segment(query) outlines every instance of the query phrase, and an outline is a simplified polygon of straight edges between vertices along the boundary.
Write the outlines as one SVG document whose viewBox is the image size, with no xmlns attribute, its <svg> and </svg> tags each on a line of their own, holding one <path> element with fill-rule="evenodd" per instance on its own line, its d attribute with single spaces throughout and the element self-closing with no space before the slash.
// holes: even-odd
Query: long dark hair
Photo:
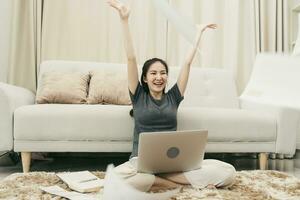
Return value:
<svg viewBox="0 0 300 200">
<path fill-rule="evenodd" d="M 142 73 L 140 78 L 140 82 L 145 92 L 149 93 L 149 88 L 147 83 L 145 82 L 144 81 L 145 76 L 146 78 L 147 72 L 148 72 L 151 65 L 156 62 L 159 62 L 164 65 L 164 66 L 166 70 L 167 75 L 169 71 L 169 69 L 167 63 L 163 60 L 159 58 L 155 58 L 157 57 L 146 60 L 144 64 L 143 63 Z M 130 114 L 131 117 L 133 117 L 133 109 L 131 109 L 129 114 Z M 163 93 L 165 93 L 165 87 L 163 90 Z"/>
</svg>

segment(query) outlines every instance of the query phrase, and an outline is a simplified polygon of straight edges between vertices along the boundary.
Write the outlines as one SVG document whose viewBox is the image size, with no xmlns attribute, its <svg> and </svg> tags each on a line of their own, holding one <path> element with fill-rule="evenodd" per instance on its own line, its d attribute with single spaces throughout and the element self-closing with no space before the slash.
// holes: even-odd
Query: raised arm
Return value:
<svg viewBox="0 0 300 200">
<path fill-rule="evenodd" d="M 200 43 L 203 32 L 208 28 L 216 29 L 216 24 L 210 24 L 200 27 L 198 27 L 198 31 L 199 31 L 196 36 L 195 43 L 189 51 L 187 55 L 178 77 L 177 84 L 181 94 L 183 97 L 186 88 L 189 76 L 190 68 L 198 47 Z"/>
<path fill-rule="evenodd" d="M 129 27 L 128 20 L 130 13 L 130 9 L 120 2 L 121 1 L 115 0 L 108 0 L 108 4 L 114 8 L 119 12 L 120 17 L 123 28 L 124 40 L 127 57 L 128 78 L 128 86 L 131 93 L 134 94 L 138 83 L 138 70 L 137 65 L 136 58 L 133 46 Z"/>
</svg>

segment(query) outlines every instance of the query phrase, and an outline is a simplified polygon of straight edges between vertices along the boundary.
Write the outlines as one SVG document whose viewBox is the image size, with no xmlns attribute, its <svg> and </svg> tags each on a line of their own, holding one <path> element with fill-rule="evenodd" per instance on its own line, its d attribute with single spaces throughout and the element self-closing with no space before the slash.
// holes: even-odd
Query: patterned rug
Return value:
<svg viewBox="0 0 300 200">
<path fill-rule="evenodd" d="M 170 199 L 173 200 L 196 200 L 200 199 L 217 200 L 221 199 L 226 200 L 238 199 L 239 200 L 250 200 L 248 199 L 263 200 L 287 199 L 294 200 L 300 200 L 300 179 L 278 171 L 266 171 L 257 170 L 253 171 L 243 171 L 237 172 L 237 175 L 234 184 L 227 188 L 217 189 L 205 189 L 201 190 L 188 187 L 184 187 L 182 191 Z M 34 172 L 26 174 L 18 173 L 11 175 L 0 182 L 0 199 L 5 199 L 9 200 L 14 199 L 26 199 L 60 200 L 65 199 L 52 195 L 48 194 L 40 190 L 38 186 L 46 186 L 57 185 L 63 188 L 68 189 L 68 188 L 54 173 L 38 172 Z M 92 172 L 100 178 L 104 178 L 105 174 L 104 172 Z"/>
</svg>

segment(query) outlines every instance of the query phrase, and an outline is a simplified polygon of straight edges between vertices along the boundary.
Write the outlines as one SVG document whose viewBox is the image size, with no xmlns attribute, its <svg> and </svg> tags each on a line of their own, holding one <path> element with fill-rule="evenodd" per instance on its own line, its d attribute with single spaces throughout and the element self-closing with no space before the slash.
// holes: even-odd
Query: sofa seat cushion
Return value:
<svg viewBox="0 0 300 200">
<path fill-rule="evenodd" d="M 39 104 L 35 105 L 24 106 L 17 109 L 14 114 L 14 136 L 16 140 L 33 140 L 37 141 L 41 140 L 56 141 L 66 141 L 71 140 L 75 141 L 90 140 L 104 141 L 108 140 L 125 141 L 129 141 L 132 139 L 133 131 L 133 119 L 129 116 L 130 106 L 104 105 L 92 105 L 58 104 Z"/>
<path fill-rule="evenodd" d="M 178 115 L 178 130 L 207 129 L 208 131 L 208 141 L 211 142 L 272 142 L 276 141 L 276 122 L 277 120 L 275 116 L 271 114 L 265 112 L 236 109 L 232 109 L 191 107 L 187 107 L 183 108 L 179 108 Z"/>
<path fill-rule="evenodd" d="M 54 104 L 41 104 L 35 105 L 24 106 L 17 109 L 14 114 L 14 134 L 15 140 L 52 141 L 90 141 L 132 141 L 134 121 L 128 114 L 132 106 L 106 105 L 94 105 Z M 253 111 L 234 109 L 208 108 L 191 107 L 180 107 L 178 113 L 178 130 L 208 129 L 209 133 L 208 138 L 209 142 L 276 142 L 276 118 L 268 113 Z"/>
</svg>

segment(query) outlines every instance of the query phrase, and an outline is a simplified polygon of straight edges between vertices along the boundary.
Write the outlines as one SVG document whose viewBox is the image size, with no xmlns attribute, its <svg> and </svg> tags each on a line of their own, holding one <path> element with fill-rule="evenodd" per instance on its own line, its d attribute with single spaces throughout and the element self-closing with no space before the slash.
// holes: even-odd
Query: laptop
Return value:
<svg viewBox="0 0 300 200">
<path fill-rule="evenodd" d="M 137 168 L 138 172 L 149 173 L 153 174 L 160 173 L 177 172 L 181 172 L 188 171 L 200 168 L 203 160 L 205 151 L 205 147 L 207 142 L 208 130 L 192 130 L 190 131 L 179 131 L 157 132 L 149 132 L 141 133 L 139 137 L 139 143 L 137 163 Z"/>
</svg>

